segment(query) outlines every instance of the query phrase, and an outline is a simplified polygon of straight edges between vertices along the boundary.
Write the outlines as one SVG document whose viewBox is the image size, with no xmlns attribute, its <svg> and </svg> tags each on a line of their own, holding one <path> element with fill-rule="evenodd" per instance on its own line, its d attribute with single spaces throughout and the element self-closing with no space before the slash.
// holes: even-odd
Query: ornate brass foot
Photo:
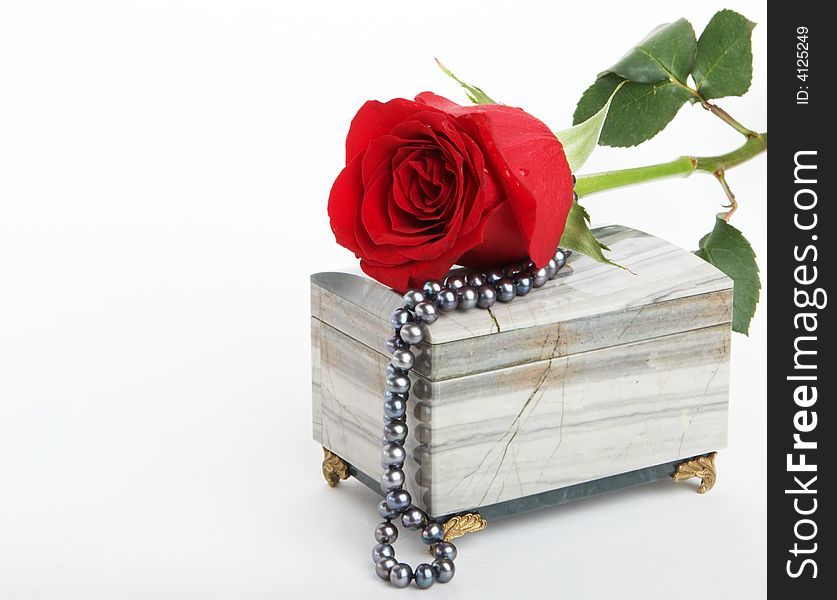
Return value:
<svg viewBox="0 0 837 600">
<path fill-rule="evenodd" d="M 444 533 L 444 541 L 449 542 L 466 534 L 481 531 L 487 527 L 487 521 L 481 517 L 478 513 L 467 513 L 460 515 L 454 516 L 444 523 L 443 527 Z"/>
<path fill-rule="evenodd" d="M 444 533 L 444 541 L 449 542 L 468 533 L 474 533 L 482 530 L 487 527 L 487 521 L 481 517 L 478 513 L 466 513 L 461 515 L 453 516 L 442 525 Z M 434 550 L 433 546 L 427 548 L 432 556 Z"/>
<path fill-rule="evenodd" d="M 324 454 L 324 458 L 322 464 L 322 472 L 327 484 L 331 487 L 336 487 L 340 480 L 346 480 L 349 476 L 348 466 L 346 462 L 326 448 L 323 448 Z"/>
<path fill-rule="evenodd" d="M 717 473 L 715 462 L 717 451 L 712 453 L 694 458 L 677 465 L 672 477 L 677 483 L 692 478 L 701 478 L 701 483 L 697 493 L 704 494 L 712 489 L 716 481 Z"/>
</svg>

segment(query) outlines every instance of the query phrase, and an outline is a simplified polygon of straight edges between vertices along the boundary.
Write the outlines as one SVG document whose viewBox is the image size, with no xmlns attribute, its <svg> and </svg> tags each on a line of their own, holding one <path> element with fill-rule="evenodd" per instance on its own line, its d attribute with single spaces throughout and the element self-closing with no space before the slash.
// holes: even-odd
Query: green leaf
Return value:
<svg viewBox="0 0 837 600">
<path fill-rule="evenodd" d="M 625 82 L 620 82 L 600 110 L 584 121 L 568 129 L 556 132 L 556 136 L 563 146 L 571 171 L 576 172 L 585 163 L 596 147 L 613 98 L 618 91 Z"/>
<path fill-rule="evenodd" d="M 685 19 L 681 18 L 673 23 L 661 25 L 652 31 L 638 45 L 633 48 L 618 62 L 608 70 L 632 82 L 649 83 L 664 81 L 674 78 L 684 84 L 694 64 L 696 49 L 695 33 L 691 24 Z"/>
<path fill-rule="evenodd" d="M 622 268 L 621 266 L 604 257 L 603 250 L 610 250 L 596 238 L 590 229 L 589 224 L 590 219 L 588 213 L 577 201 L 573 201 L 572 206 L 567 218 L 564 231 L 560 241 L 559 246 L 588 256 L 599 262 L 608 264 Z"/>
<path fill-rule="evenodd" d="M 698 92 L 707 99 L 729 96 L 740 96 L 746 93 L 750 86 L 752 77 L 752 62 L 751 35 L 755 24 L 733 10 L 721 10 L 713 16 L 697 42 L 697 53 L 692 73 Z"/>
<path fill-rule="evenodd" d="M 477 104 L 498 104 L 480 88 L 464 82 L 458 78 L 437 59 L 435 59 L 437 64 L 443 72 L 465 89 L 467 96 L 472 103 Z"/>
<path fill-rule="evenodd" d="M 737 332 L 748 334 L 749 324 L 755 312 L 759 297 L 760 284 L 758 267 L 755 260 L 755 254 L 751 246 L 742 233 L 721 218 L 716 218 L 714 229 L 700 240 L 699 247 L 695 254 L 716 267 L 734 281 L 734 291 L 732 329 Z"/>
<path fill-rule="evenodd" d="M 574 124 L 580 123 L 592 117 L 613 97 L 599 140 L 600 145 L 623 147 L 637 145 L 651 138 L 664 129 L 691 95 L 688 91 L 668 81 L 653 83 L 640 83 L 628 82 L 614 95 L 612 94 L 624 79 L 614 74 L 607 74 L 600 78 L 586 90 L 580 99 L 573 117 Z"/>
</svg>

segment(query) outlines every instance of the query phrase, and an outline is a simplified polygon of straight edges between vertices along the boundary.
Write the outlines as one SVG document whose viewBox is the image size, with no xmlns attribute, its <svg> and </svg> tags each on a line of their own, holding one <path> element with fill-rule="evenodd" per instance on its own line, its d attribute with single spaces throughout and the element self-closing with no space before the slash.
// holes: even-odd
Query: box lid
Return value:
<svg viewBox="0 0 837 600">
<path fill-rule="evenodd" d="M 595 229 L 596 236 L 612 250 L 608 257 L 628 270 L 599 263 L 578 253 L 572 255 L 558 277 L 536 291 L 505 304 L 497 303 L 490 309 L 445 314 L 427 330 L 426 340 L 418 350 L 415 371 L 433 381 L 577 353 L 731 322 L 732 281 L 720 271 L 692 253 L 659 238 L 624 226 L 612 225 Z M 400 294 L 367 277 L 348 273 L 328 272 L 311 276 L 312 317 L 384 354 L 386 338 L 392 331 L 388 320 L 393 309 L 403 304 Z"/>
</svg>

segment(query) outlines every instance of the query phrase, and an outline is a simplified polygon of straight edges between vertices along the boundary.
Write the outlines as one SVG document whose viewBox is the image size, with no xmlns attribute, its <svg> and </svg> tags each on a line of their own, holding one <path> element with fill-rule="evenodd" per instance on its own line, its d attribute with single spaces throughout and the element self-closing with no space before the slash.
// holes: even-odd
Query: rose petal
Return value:
<svg viewBox="0 0 837 600">
<path fill-rule="evenodd" d="M 459 109 L 465 108 L 464 107 L 446 98 L 439 96 L 432 92 L 427 91 L 419 94 L 415 97 L 415 101 L 420 104 L 423 104 L 447 112 L 454 113 Z"/>
<path fill-rule="evenodd" d="M 403 292 L 410 288 L 419 288 L 428 280 L 438 280 L 447 273 L 456 262 L 461 249 L 458 247 L 432 260 L 424 260 L 405 263 L 396 267 L 390 267 L 362 260 L 361 265 L 362 270 L 370 276 L 400 292 Z M 467 249 L 482 242 L 482 231 L 478 229 L 459 239 L 458 244 Z"/>
<path fill-rule="evenodd" d="M 457 261 L 482 269 L 528 256 L 541 265 L 553 255 L 572 202 L 572 178 L 561 145 L 545 125 L 521 110 L 500 105 L 462 106 L 431 93 L 422 93 L 413 101 L 398 98 L 386 103 L 368 102 L 358 111 L 347 137 L 347 166 L 334 183 L 329 199 L 329 213 L 336 240 L 360 256 L 364 271 L 398 290 L 441 276 Z"/>
<path fill-rule="evenodd" d="M 384 135 L 372 141 L 364 153 L 362 153 L 362 176 L 363 184 L 367 186 L 383 172 L 391 172 L 391 162 L 394 156 L 410 142 L 399 137 L 391 135 Z"/>
<path fill-rule="evenodd" d="M 393 127 L 415 112 L 434 110 L 426 105 L 402 98 L 397 98 L 384 103 L 373 101 L 367 101 L 359 110 L 352 120 L 346 141 L 346 160 L 347 164 L 358 152 L 364 151 L 372 141 L 383 135 L 389 134 Z"/>
<path fill-rule="evenodd" d="M 491 143 L 485 145 L 485 154 L 494 168 L 519 227 L 528 241 L 527 246 L 529 258 L 539 266 L 546 264 L 553 254 L 560 240 L 572 202 L 572 175 L 560 142 L 544 124 L 518 109 L 496 105 L 489 105 L 495 109 L 489 113 L 473 113 L 465 117 L 473 120 Z"/>
<path fill-rule="evenodd" d="M 542 265 L 549 261 L 560 239 L 572 202 L 572 175 L 561 144 L 544 123 L 520 109 L 502 105 L 485 105 L 461 106 L 430 92 L 423 92 L 416 97 L 416 101 L 460 117 L 460 123 L 477 138 L 511 205 L 518 227 L 527 239 L 526 249 L 530 258 L 537 264 Z M 469 121 L 471 125 L 467 125 L 462 121 Z"/>
<path fill-rule="evenodd" d="M 502 203 L 486 219 L 484 225 L 484 242 L 465 253 L 457 262 L 463 266 L 476 269 L 492 269 L 518 261 L 525 257 L 520 252 L 528 246 L 525 237 L 518 227 L 516 220 L 509 203 Z"/>
<path fill-rule="evenodd" d="M 359 257 L 359 247 L 354 232 L 355 225 L 359 217 L 360 209 L 360 203 L 363 193 L 363 187 L 361 177 L 362 156 L 358 155 L 340 173 L 334 183 L 330 192 L 328 204 L 328 212 L 332 230 L 338 243 L 352 251 Z"/>
<path fill-rule="evenodd" d="M 389 253 L 393 250 L 397 251 L 397 246 L 405 246 L 427 244 L 440 236 L 438 232 L 423 235 L 399 233 L 393 229 L 388 210 L 388 198 L 392 180 L 386 176 L 382 176 L 366 189 L 361 209 L 359 222 L 366 233 L 372 245 L 366 245 L 364 237 L 359 237 L 359 244 L 366 253 L 365 258 L 384 262 L 389 265 L 395 263 Z M 382 251 L 381 248 L 394 244 L 395 248 Z M 387 258 L 379 259 L 379 252 Z"/>
</svg>

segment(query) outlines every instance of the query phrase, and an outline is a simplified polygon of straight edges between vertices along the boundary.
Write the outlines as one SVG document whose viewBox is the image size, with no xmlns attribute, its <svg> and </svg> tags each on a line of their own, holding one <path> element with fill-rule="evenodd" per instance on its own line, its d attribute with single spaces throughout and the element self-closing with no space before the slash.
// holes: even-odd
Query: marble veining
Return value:
<svg viewBox="0 0 837 600">
<path fill-rule="evenodd" d="M 660 302 L 731 289 L 733 283 L 723 273 L 698 257 L 664 240 L 627 227 L 613 225 L 595 229 L 596 235 L 611 248 L 610 258 L 626 268 L 617 269 L 576 253 L 567 261 L 573 272 L 552 281 L 537 292 L 507 304 L 497 303 L 491 310 L 493 316 L 487 311 L 454 312 L 436 322 L 429 332 L 428 341 L 433 345 L 495 333 L 503 332 L 592 316 Z M 374 324 L 376 332 L 388 330 L 388 315 L 400 302 L 400 296 L 388 288 L 367 277 L 342 273 L 321 273 L 312 276 L 312 283 L 323 292 L 354 307 L 367 316 L 358 327 Z M 323 321 L 330 322 L 328 314 L 315 312 Z"/>
<path fill-rule="evenodd" d="M 427 441 L 431 480 L 422 482 L 428 487 L 433 512 L 448 512 L 497 503 L 726 447 L 728 355 L 728 326 L 722 325 L 670 336 L 434 383 L 430 386 L 425 417 L 433 425 Z"/>
<path fill-rule="evenodd" d="M 408 474 L 408 488 L 417 503 L 434 516 L 505 503 L 723 448 L 726 444 L 732 284 L 728 278 L 699 258 L 666 242 L 628 228 L 613 226 L 597 232 L 613 250 L 612 257 L 637 275 L 575 256 L 563 277 L 532 294 L 491 310 L 446 315 L 430 328 L 430 342 L 419 347 L 417 367 L 412 373 Z M 370 476 L 378 475 L 384 369 L 388 362 L 382 342 L 389 333 L 388 316 L 401 297 L 378 283 L 353 275 L 328 273 L 312 276 L 312 354 L 313 430 L 315 439 Z"/>
<path fill-rule="evenodd" d="M 457 377 L 476 371 L 487 370 L 674 333 L 680 331 L 725 323 L 731 320 L 732 282 L 722 273 L 701 259 L 661 239 L 621 226 L 598 228 L 595 233 L 612 248 L 611 257 L 632 272 L 597 263 L 586 256 L 573 255 L 561 276 L 534 293 L 507 304 L 497 303 L 488 311 L 451 312 L 428 329 L 427 342 L 419 347 L 416 371 L 433 380 Z M 398 294 L 369 278 L 347 273 L 320 273 L 312 276 L 312 316 L 333 325 L 361 343 L 384 353 L 383 341 L 390 332 L 388 316 L 402 301 Z M 475 363 L 471 359 L 487 342 L 496 350 Z"/>
</svg>

